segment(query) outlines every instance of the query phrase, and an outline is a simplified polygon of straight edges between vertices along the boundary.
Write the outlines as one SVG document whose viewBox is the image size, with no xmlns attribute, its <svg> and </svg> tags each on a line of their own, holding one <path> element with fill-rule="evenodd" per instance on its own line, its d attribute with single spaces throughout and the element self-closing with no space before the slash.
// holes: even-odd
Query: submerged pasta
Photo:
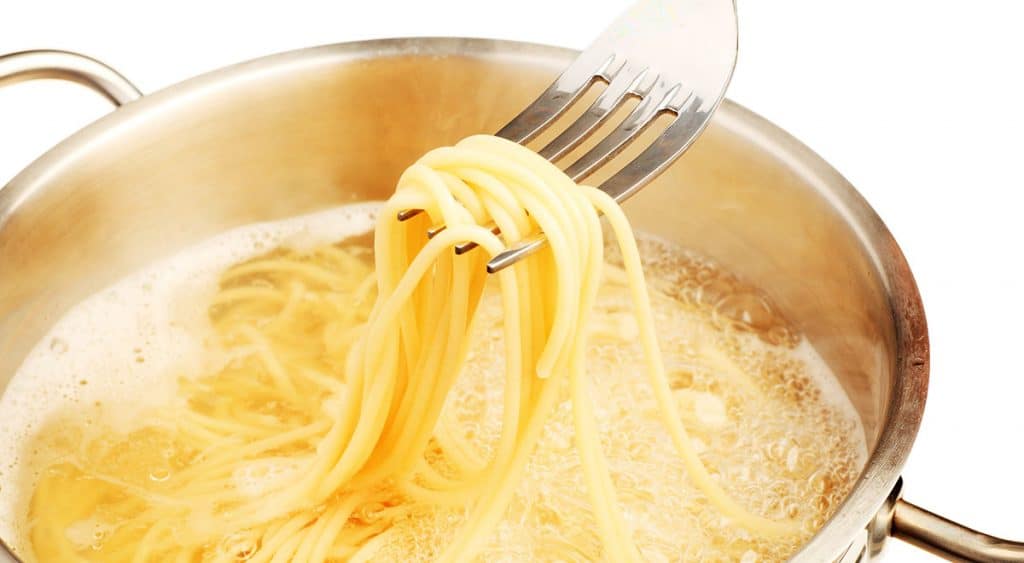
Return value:
<svg viewBox="0 0 1024 563">
<path fill-rule="evenodd" d="M 609 417 L 595 387 L 615 381 L 595 381 L 588 372 L 592 340 L 618 339 L 611 348 L 631 349 L 645 376 L 630 378 L 629 390 L 645 389 L 635 400 L 643 415 L 618 414 L 622 420 L 643 420 L 653 439 L 632 435 L 625 446 L 668 448 L 695 492 L 682 512 L 720 515 L 752 554 L 766 544 L 792 549 L 821 522 L 831 507 L 748 506 L 730 495 L 726 468 L 705 466 L 702 449 L 749 404 L 772 407 L 756 377 L 746 372 L 720 337 L 702 332 L 687 339 L 700 353 L 689 360 L 726 378 L 739 392 L 681 384 L 679 372 L 666 371 L 636 242 L 620 209 L 600 191 L 575 185 L 556 168 L 529 150 L 493 137 L 472 137 L 453 147 L 432 151 L 409 169 L 379 215 L 372 247 L 320 245 L 307 252 L 278 250 L 227 269 L 208 308 L 218 357 L 207 373 L 179 379 L 179 398 L 128 432 L 87 431 L 88 437 L 62 447 L 75 453 L 50 464 L 35 486 L 30 513 L 30 540 L 39 559 L 125 561 L 307 561 L 430 558 L 460 562 L 491 551 L 522 499 L 521 488 L 554 423 L 568 426 L 559 438 L 574 441 L 563 457 L 574 462 L 587 504 L 563 510 L 585 515 L 593 530 L 579 530 L 566 521 L 562 537 L 550 536 L 531 555 L 557 560 L 603 558 L 611 561 L 650 559 L 655 553 L 643 525 L 623 506 L 636 504 L 628 472 L 610 468 L 607 450 L 624 446 L 618 436 L 602 436 Z M 824 476 L 829 460 L 808 460 L 798 446 L 785 443 L 775 465 L 792 469 L 814 498 L 835 500 L 856 470 L 856 459 L 845 459 Z M 539 229 L 549 238 L 549 248 L 488 280 L 485 259 Z M 465 389 L 478 374 L 481 340 L 490 344 L 492 384 L 501 383 L 500 391 L 474 419 Z M 605 215 L 618 243 L 619 267 L 606 267 L 599 212 Z M 620 310 L 595 312 L 603 278 Z M 428 211 L 407 223 L 397 223 L 395 213 L 410 207 Z M 450 246 L 470 239 L 482 249 L 455 257 Z M 688 420 L 712 432 L 691 437 L 683 423 Z M 423 231 L 437 222 L 447 228 L 428 242 Z M 556 529 L 565 516 L 532 514 Z M 662 557 L 690 557 L 684 544 Z M 500 239 L 485 227 L 492 219 L 502 229 Z M 731 393 L 745 398 L 735 404 L 724 398 Z M 707 531 L 724 525 L 706 521 Z"/>
</svg>

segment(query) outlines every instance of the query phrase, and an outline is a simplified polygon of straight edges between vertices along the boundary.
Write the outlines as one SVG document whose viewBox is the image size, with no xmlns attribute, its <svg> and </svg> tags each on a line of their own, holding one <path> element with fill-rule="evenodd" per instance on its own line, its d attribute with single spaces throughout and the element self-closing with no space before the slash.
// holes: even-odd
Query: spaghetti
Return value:
<svg viewBox="0 0 1024 563">
<path fill-rule="evenodd" d="M 600 214 L 606 217 L 620 250 L 651 390 L 663 423 L 692 482 L 722 515 L 755 537 L 786 537 L 802 532 L 796 521 L 770 519 L 751 513 L 728 495 L 699 459 L 665 372 L 637 245 L 619 205 L 597 189 L 576 185 L 555 166 L 524 147 L 490 136 L 478 136 L 429 152 L 406 171 L 377 219 L 372 251 L 375 267 L 368 266 L 369 251 L 326 246 L 305 257 L 281 250 L 227 269 L 209 314 L 225 357 L 212 375 L 179 382 L 184 403 L 167 407 L 156 423 L 121 439 L 89 442 L 88 463 L 55 463 L 38 482 L 33 496 L 31 542 L 40 560 L 92 561 L 83 546 L 92 545 L 105 561 L 369 561 L 388 540 L 396 522 L 436 507 L 467 507 L 467 517 L 439 557 L 441 561 L 465 561 L 475 556 L 501 521 L 552 414 L 567 395 L 571 404 L 576 448 L 604 557 L 615 562 L 641 560 L 602 449 L 586 366 L 587 331 L 606 261 Z M 505 371 L 501 434 L 486 458 L 442 415 L 446 399 L 463 371 L 473 343 L 474 323 L 487 280 L 485 260 L 538 231 L 550 242 L 539 254 L 497 274 L 503 317 Z M 124 467 L 153 467 L 153 460 L 132 458 L 159 450 L 167 473 L 133 474 Z M 97 514 L 114 517 L 120 524 L 110 529 L 78 528 Z M 467 240 L 482 249 L 457 257 L 450 247 Z M 396 212 L 412 207 L 427 211 L 407 222 L 397 222 Z M 423 233 L 433 223 L 447 226 L 430 240 Z M 485 226 L 493 221 L 500 229 L 500 238 Z"/>
</svg>

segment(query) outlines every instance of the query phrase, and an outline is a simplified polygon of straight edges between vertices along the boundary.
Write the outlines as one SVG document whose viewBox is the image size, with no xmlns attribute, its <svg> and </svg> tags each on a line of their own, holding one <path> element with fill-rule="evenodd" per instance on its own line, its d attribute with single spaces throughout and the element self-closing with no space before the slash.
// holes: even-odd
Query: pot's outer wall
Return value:
<svg viewBox="0 0 1024 563">
<path fill-rule="evenodd" d="M 341 203 L 388 197 L 401 170 L 425 151 L 475 133 L 495 131 L 546 86 L 573 57 L 572 51 L 519 43 L 462 39 L 416 39 L 363 42 L 308 49 L 261 59 L 205 75 L 128 104 L 51 150 L 0 191 L 0 390 L 5 385 L 31 347 L 69 306 L 146 264 L 234 226 L 286 217 Z M 894 486 L 918 426 L 927 388 L 928 342 L 920 298 L 903 255 L 882 222 L 855 190 L 817 155 L 763 119 L 727 101 L 706 133 L 676 165 L 626 205 L 635 226 L 711 257 L 762 287 L 832 366 L 862 418 L 873 455 L 861 481 L 830 523 L 796 558 L 802 562 L 837 559 L 863 531 Z"/>
</svg>

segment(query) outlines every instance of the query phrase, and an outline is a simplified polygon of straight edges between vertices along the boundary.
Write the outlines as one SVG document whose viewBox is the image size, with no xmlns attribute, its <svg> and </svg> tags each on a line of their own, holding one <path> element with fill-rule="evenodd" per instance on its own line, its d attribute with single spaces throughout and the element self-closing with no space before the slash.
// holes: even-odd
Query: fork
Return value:
<svg viewBox="0 0 1024 563">
<path fill-rule="evenodd" d="M 607 84 L 606 88 L 579 117 L 538 152 L 551 162 L 569 153 L 594 132 L 631 96 L 640 101 L 615 129 L 564 170 L 571 179 L 579 183 L 631 144 L 658 116 L 668 113 L 675 116 L 665 130 L 639 155 L 597 187 L 620 203 L 635 194 L 677 159 L 704 130 L 723 97 L 735 67 L 737 47 L 737 26 L 734 0 L 639 0 L 615 20 L 540 96 L 499 131 L 496 135 L 523 145 L 544 131 L 598 80 Z M 518 242 L 515 246 L 494 256 L 486 266 L 490 274 L 512 265 L 542 247 L 546 238 L 540 234 Z M 397 219 L 404 221 L 422 212 L 418 208 L 399 211 Z M 466 242 L 454 247 L 459 255 L 473 249 L 476 243 Z M 428 229 L 428 236 L 435 236 L 444 226 Z M 492 232 L 500 232 L 491 224 Z"/>
</svg>

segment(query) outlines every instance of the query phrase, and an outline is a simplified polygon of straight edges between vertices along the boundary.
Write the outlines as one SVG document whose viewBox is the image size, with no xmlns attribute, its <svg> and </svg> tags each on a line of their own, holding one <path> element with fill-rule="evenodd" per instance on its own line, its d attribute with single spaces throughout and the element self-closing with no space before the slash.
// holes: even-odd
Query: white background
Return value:
<svg viewBox="0 0 1024 563">
<path fill-rule="evenodd" d="M 925 421 L 905 474 L 907 499 L 999 535 L 1024 538 L 1024 453 L 1024 370 L 1021 366 L 1024 270 L 1021 264 L 1024 106 L 1024 32 L 1024 3 L 1008 0 L 947 1 L 943 0 L 739 0 L 741 51 L 729 96 L 781 125 L 823 155 L 860 189 L 897 236 L 917 277 L 929 317 L 932 347 L 932 382 Z M 61 48 L 81 51 L 112 64 L 146 93 L 223 65 L 274 52 L 317 44 L 400 35 L 461 35 L 519 39 L 581 48 L 626 4 L 626 0 L 417 0 L 247 2 L 180 0 L 173 2 L 37 0 L 5 3 L 0 18 L 0 53 L 32 48 Z M 0 185 L 60 139 L 109 110 L 101 98 L 71 85 L 34 83 L 0 89 Z M 933 559 L 894 541 L 887 550 L 888 561 L 929 561 Z"/>
</svg>

